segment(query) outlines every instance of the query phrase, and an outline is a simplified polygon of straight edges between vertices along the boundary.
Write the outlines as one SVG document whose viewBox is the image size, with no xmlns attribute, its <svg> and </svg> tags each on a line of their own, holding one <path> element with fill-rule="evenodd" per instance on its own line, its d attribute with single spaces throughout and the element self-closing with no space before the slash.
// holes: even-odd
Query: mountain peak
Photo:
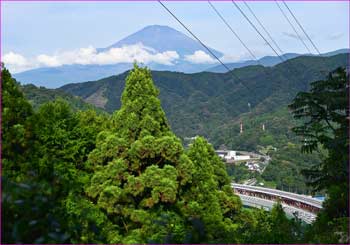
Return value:
<svg viewBox="0 0 350 245">
<path fill-rule="evenodd" d="M 163 25 L 153 24 L 155 25 L 150 25 L 146 26 L 139 31 L 148 30 L 169 30 L 179 32 L 173 28 L 169 27 L 170 26 Z"/>
<path fill-rule="evenodd" d="M 99 49 L 99 51 L 105 51 L 111 48 L 116 48 L 128 45 L 132 45 L 141 43 L 145 46 L 152 48 L 158 52 L 175 51 L 181 56 L 190 55 L 195 53 L 193 52 L 200 50 L 206 53 L 208 53 L 206 49 L 201 46 L 197 41 L 191 38 L 179 31 L 171 27 L 163 25 L 149 25 L 117 42 L 103 49 Z M 211 49 L 215 55 L 221 57 L 223 54 L 217 50 Z"/>
</svg>

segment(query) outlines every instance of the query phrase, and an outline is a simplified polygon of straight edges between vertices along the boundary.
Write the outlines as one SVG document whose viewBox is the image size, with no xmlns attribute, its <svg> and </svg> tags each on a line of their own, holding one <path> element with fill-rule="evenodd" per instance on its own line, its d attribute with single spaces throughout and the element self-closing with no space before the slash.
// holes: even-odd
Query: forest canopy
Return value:
<svg viewBox="0 0 350 245">
<path fill-rule="evenodd" d="M 320 241 L 342 242 L 337 231 L 343 232 L 344 222 L 332 227 L 336 235 L 325 238 L 316 226 L 309 228 L 296 218 L 288 219 L 279 203 L 269 212 L 262 210 L 244 208 L 238 196 L 234 194 L 225 166 L 209 143 L 200 136 L 185 150 L 180 139 L 172 132 L 158 97 L 159 91 L 154 84 L 150 70 L 135 65 L 128 75 L 121 99 L 121 107 L 111 115 L 96 111 L 92 108 L 76 110 L 62 98 L 56 98 L 34 110 L 7 69 L 2 67 L 2 198 L 2 243 L 9 243 L 285 243 L 294 243 Z M 334 139 L 346 129 L 339 127 L 339 133 L 335 132 Z M 338 196 L 337 188 L 329 194 Z M 326 220 L 333 214 L 325 211 Z M 345 218 L 340 215 L 333 218 Z"/>
</svg>

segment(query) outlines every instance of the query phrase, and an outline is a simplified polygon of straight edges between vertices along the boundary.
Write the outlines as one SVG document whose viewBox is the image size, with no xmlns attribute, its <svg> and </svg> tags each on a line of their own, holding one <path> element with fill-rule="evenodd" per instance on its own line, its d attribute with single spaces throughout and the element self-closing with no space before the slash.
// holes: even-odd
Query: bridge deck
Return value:
<svg viewBox="0 0 350 245">
<path fill-rule="evenodd" d="M 254 186 L 244 185 L 240 184 L 232 183 L 232 187 L 235 189 L 239 189 L 244 190 L 257 192 L 275 196 L 278 197 L 283 197 L 289 199 L 307 204 L 317 208 L 322 208 L 322 201 L 306 196 L 288 192 L 283 191 L 274 189 L 260 187 Z"/>
<path fill-rule="evenodd" d="M 281 204 L 284 210 L 288 216 L 292 217 L 295 215 L 306 223 L 310 224 L 315 220 L 317 215 L 307 211 L 290 206 L 283 204 Z M 238 194 L 242 201 L 244 205 L 254 207 L 261 208 L 266 208 L 270 210 L 271 210 L 275 202 L 273 201 L 251 196 L 243 195 Z"/>
</svg>

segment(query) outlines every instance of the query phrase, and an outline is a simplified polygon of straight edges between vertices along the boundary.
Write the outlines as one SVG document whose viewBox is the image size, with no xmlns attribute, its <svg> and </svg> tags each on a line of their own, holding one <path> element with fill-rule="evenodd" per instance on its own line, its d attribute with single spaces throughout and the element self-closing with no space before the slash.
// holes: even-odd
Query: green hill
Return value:
<svg viewBox="0 0 350 245">
<path fill-rule="evenodd" d="M 298 91 L 306 91 L 309 87 L 310 82 L 323 78 L 329 72 L 340 66 L 345 66 L 347 61 L 347 54 L 341 54 L 330 57 L 299 57 L 272 67 L 252 66 L 236 69 L 232 72 L 223 74 L 204 72 L 193 74 L 187 74 L 176 72 L 165 72 L 153 71 L 152 75 L 156 85 L 160 90 L 160 99 L 172 128 L 177 135 L 182 138 L 198 135 L 206 136 L 215 148 L 222 146 L 232 149 L 255 151 L 268 151 L 273 160 L 268 166 L 262 176 L 254 176 L 269 186 L 301 192 L 307 191 L 304 177 L 300 174 L 300 170 L 319 161 L 321 157 L 317 154 L 309 155 L 301 155 L 299 149 L 299 139 L 289 130 L 297 124 L 288 111 L 287 107 Z M 57 97 L 64 97 L 74 108 L 81 109 L 87 108 L 87 102 L 110 113 L 120 108 L 120 98 L 128 72 L 118 75 L 95 81 L 67 85 L 55 90 L 29 85 L 24 86 L 23 90 L 29 100 L 36 106 Z M 240 135 L 240 122 L 243 122 L 244 132 Z M 265 130 L 261 129 L 264 123 Z M 234 78 L 239 76 L 239 80 Z M 229 169 L 229 173 L 234 171 Z"/>
<path fill-rule="evenodd" d="M 44 87 L 38 87 L 32 84 L 24 85 L 20 86 L 20 88 L 23 92 L 26 98 L 32 105 L 36 109 L 41 105 L 47 102 L 52 101 L 59 98 L 66 100 L 74 110 L 82 110 L 93 109 L 99 111 L 103 111 L 102 109 L 98 108 L 94 105 L 86 102 L 80 97 L 72 95 L 66 92 L 60 90 L 48 89 Z"/>
<path fill-rule="evenodd" d="M 160 90 L 160 97 L 162 104 L 172 128 L 178 136 L 183 137 L 202 135 L 214 142 L 216 146 L 225 142 L 216 139 L 218 127 L 224 130 L 238 122 L 239 115 L 249 112 L 249 108 L 258 115 L 276 110 L 288 104 L 297 92 L 307 90 L 311 81 L 321 79 L 330 71 L 340 66 L 345 66 L 347 61 L 347 54 L 341 54 L 331 57 L 298 57 L 272 67 L 252 66 L 236 69 L 231 72 L 222 74 L 205 72 L 190 74 L 175 72 L 154 71 L 152 74 L 156 85 Z M 59 89 L 82 98 L 86 101 L 107 111 L 112 112 L 120 107 L 120 98 L 127 72 L 117 76 L 113 76 L 96 81 L 65 85 Z M 221 132 L 226 135 L 229 132 Z M 235 76 L 240 78 L 235 80 Z"/>
</svg>

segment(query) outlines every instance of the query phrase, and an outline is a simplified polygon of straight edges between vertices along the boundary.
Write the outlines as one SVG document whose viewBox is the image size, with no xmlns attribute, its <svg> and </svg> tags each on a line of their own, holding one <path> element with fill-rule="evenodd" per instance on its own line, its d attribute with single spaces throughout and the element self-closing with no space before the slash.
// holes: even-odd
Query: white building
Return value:
<svg viewBox="0 0 350 245">
<path fill-rule="evenodd" d="M 236 161 L 249 160 L 250 158 L 250 156 L 248 155 L 237 155 L 237 153 L 236 151 L 228 150 L 217 150 L 216 152 L 220 158 L 224 159 L 226 161 Z"/>
</svg>

